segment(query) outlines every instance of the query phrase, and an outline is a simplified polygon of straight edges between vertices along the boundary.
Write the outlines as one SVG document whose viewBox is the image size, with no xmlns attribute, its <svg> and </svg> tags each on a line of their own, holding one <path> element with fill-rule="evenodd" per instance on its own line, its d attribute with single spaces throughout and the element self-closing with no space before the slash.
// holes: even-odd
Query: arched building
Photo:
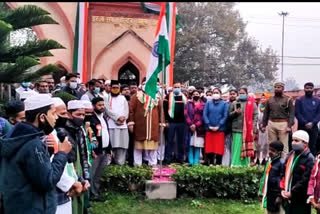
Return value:
<svg viewBox="0 0 320 214">
<path fill-rule="evenodd" d="M 89 2 L 88 27 L 87 79 L 96 78 L 115 79 L 119 79 L 123 84 L 133 80 L 139 82 L 146 74 L 152 47 L 155 32 L 158 19 L 157 15 L 144 12 L 140 2 Z M 7 2 L 9 7 L 14 8 L 28 4 L 34 4 L 44 9 L 50 13 L 53 19 L 57 21 L 60 25 L 40 25 L 33 28 L 39 39 L 55 39 L 67 49 L 52 50 L 54 57 L 44 57 L 40 60 L 42 65 L 50 63 L 55 64 L 62 68 L 68 72 L 72 72 L 74 36 L 77 7 L 77 2 Z"/>
</svg>

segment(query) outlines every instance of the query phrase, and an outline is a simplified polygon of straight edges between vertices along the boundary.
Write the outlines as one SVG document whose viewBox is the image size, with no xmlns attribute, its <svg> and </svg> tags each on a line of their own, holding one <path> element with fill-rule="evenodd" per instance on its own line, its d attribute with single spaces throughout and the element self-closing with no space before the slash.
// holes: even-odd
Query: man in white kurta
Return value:
<svg viewBox="0 0 320 214">
<path fill-rule="evenodd" d="M 118 81 L 112 79 L 111 84 L 111 95 L 110 100 L 106 102 L 110 109 L 114 114 L 119 115 L 119 119 L 116 121 L 110 118 L 108 119 L 108 123 L 110 135 L 110 140 L 112 147 L 112 149 L 114 156 L 115 163 L 119 165 L 124 165 L 126 158 L 126 154 L 129 144 L 129 138 L 128 129 L 126 121 L 129 115 L 129 108 L 128 103 L 126 99 L 123 95 L 120 95 L 120 85 Z"/>
</svg>

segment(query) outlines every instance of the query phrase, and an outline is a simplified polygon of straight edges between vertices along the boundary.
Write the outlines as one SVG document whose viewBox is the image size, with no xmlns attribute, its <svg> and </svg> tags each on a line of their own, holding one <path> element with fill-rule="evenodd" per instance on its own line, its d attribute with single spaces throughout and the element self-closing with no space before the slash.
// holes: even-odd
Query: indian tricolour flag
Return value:
<svg viewBox="0 0 320 214">
<path fill-rule="evenodd" d="M 157 88 L 157 82 L 158 74 L 170 64 L 170 51 L 168 34 L 167 27 L 166 16 L 165 18 L 166 12 L 165 3 L 162 3 L 159 19 L 156 31 L 155 40 L 153 45 L 152 52 L 147 73 L 146 79 L 145 92 L 154 99 L 156 98 Z"/>
<path fill-rule="evenodd" d="M 87 80 L 87 46 L 88 24 L 88 9 L 89 3 L 87 2 L 78 2 L 77 9 L 76 21 L 75 32 L 74 44 L 73 65 L 73 72 L 76 73 L 76 72 L 80 73 L 81 82 L 86 82 Z"/>
</svg>

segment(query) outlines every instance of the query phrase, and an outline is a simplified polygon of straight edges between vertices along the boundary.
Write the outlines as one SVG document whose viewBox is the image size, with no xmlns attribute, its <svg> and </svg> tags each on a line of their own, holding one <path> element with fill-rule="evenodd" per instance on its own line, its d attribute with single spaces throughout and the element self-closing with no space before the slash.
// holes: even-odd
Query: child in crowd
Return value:
<svg viewBox="0 0 320 214">
<path fill-rule="evenodd" d="M 275 141 L 269 144 L 269 156 L 270 158 L 265 167 L 264 173 L 260 183 L 259 196 L 263 197 L 262 198 L 262 207 L 266 209 L 266 213 L 271 214 L 279 214 L 284 212 L 281 203 L 282 198 L 281 197 L 280 181 L 281 179 L 281 172 L 284 166 L 284 162 L 281 158 L 281 154 L 283 150 L 283 143 L 279 141 Z"/>
</svg>

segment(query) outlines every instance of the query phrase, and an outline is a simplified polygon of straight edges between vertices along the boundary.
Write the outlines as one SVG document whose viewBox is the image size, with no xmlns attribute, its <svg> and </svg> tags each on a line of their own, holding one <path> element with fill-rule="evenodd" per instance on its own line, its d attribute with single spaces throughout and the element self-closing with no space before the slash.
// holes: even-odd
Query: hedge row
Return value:
<svg viewBox="0 0 320 214">
<path fill-rule="evenodd" d="M 210 166 L 198 165 L 193 167 L 181 166 L 172 166 L 178 171 L 172 176 L 177 183 L 178 191 L 178 196 L 201 197 L 209 197 L 235 199 L 251 199 L 256 198 L 259 186 L 259 182 L 263 172 L 263 167 L 250 167 L 246 168 L 242 167 L 238 167 L 234 168 L 218 166 L 212 167 Z M 105 191 L 111 190 L 121 192 L 136 192 L 144 194 L 146 180 L 150 180 L 152 177 L 152 169 L 146 166 L 139 167 L 119 166 L 110 166 L 106 168 L 103 178 L 103 182 L 102 186 Z"/>
</svg>

